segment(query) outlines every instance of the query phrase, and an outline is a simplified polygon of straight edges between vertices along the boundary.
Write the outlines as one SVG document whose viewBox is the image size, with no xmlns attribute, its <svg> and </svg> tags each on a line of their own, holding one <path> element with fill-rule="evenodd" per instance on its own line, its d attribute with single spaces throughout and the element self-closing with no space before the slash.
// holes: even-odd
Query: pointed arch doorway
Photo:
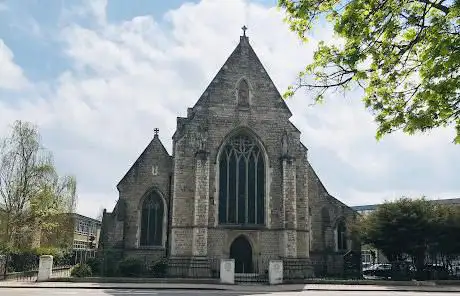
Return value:
<svg viewBox="0 0 460 296">
<path fill-rule="evenodd" d="M 232 243 L 230 247 L 230 258 L 235 260 L 235 273 L 254 273 L 253 266 L 252 249 L 251 245 L 245 236 L 241 235 L 236 238 Z"/>
</svg>

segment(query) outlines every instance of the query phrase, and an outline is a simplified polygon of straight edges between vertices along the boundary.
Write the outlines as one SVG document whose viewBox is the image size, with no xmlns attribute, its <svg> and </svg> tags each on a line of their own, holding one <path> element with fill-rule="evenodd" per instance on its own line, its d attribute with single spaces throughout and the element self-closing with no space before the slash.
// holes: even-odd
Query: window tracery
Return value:
<svg viewBox="0 0 460 296">
<path fill-rule="evenodd" d="M 262 152 L 258 145 L 248 135 L 239 135 L 230 139 L 224 147 L 219 160 L 219 224 L 226 224 L 253 225 L 263 225 L 265 220 L 264 210 L 265 208 L 265 166 Z"/>
<path fill-rule="evenodd" d="M 140 246 L 162 246 L 163 234 L 163 226 L 164 206 L 162 198 L 156 193 L 152 193 L 145 199 L 142 206 L 141 215 L 141 229 Z"/>
</svg>

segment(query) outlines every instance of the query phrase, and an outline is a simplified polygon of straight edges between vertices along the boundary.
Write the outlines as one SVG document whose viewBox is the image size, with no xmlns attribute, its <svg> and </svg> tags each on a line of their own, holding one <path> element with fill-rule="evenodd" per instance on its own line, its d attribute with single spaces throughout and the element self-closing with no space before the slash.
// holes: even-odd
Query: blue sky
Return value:
<svg viewBox="0 0 460 296">
<path fill-rule="evenodd" d="M 33 121 L 40 127 L 44 145 L 53 151 L 58 168 L 63 173 L 77 175 L 79 197 L 78 212 L 95 217 L 104 206 L 110 211 L 118 197 L 115 186 L 150 140 L 155 127 L 160 128 L 160 137 L 170 152 L 176 117 L 185 115 L 187 107 L 192 106 L 238 42 L 242 24 L 247 24 L 251 43 L 281 92 L 294 80 L 297 72 L 311 60 L 313 51 L 319 40 L 334 43 L 340 43 L 325 23 L 317 27 L 309 44 L 301 44 L 282 21 L 282 13 L 275 8 L 276 0 L 250 0 L 154 1 L 150 0 L 114 1 L 97 0 L 75 1 L 18 0 L 0 1 L 0 137 L 7 133 L 9 124 L 18 119 Z M 375 203 L 405 195 L 415 197 L 425 195 L 431 199 L 460 197 L 460 160 L 459 147 L 451 145 L 452 129 L 439 129 L 423 135 L 408 136 L 396 133 L 379 142 L 374 139 L 375 125 L 360 101 L 360 89 L 344 95 L 332 94 L 322 106 L 309 107 L 311 96 L 302 91 L 287 102 L 294 114 L 291 119 L 302 132 L 303 143 L 309 148 L 309 158 L 329 192 L 350 205 Z"/>
</svg>

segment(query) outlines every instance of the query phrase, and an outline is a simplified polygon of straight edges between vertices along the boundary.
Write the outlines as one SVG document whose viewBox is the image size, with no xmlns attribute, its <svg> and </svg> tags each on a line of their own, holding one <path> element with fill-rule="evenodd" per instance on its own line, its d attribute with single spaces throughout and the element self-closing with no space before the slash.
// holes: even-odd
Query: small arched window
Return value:
<svg viewBox="0 0 460 296">
<path fill-rule="evenodd" d="M 239 82 L 238 89 L 238 105 L 243 106 L 249 106 L 249 86 L 246 80 L 244 79 L 243 79 Z"/>
<path fill-rule="evenodd" d="M 163 228 L 164 208 L 164 204 L 162 198 L 155 192 L 153 192 L 145 199 L 142 205 L 141 216 L 141 225 L 140 246 L 162 246 L 163 236 Z"/>
<path fill-rule="evenodd" d="M 340 251 L 344 251 L 348 249 L 347 246 L 346 227 L 345 223 L 344 221 L 340 221 L 337 225 L 337 229 L 336 232 L 337 236 L 336 240 L 337 244 L 337 250 Z"/>
</svg>

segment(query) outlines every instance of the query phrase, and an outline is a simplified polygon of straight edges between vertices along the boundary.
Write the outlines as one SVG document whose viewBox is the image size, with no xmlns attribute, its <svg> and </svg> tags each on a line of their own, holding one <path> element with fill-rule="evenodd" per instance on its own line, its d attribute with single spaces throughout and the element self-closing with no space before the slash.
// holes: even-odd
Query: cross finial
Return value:
<svg viewBox="0 0 460 296">
<path fill-rule="evenodd" d="M 159 131 L 159 129 L 157 128 L 154 129 L 154 134 L 157 135 L 158 135 Z"/>
<path fill-rule="evenodd" d="M 244 25 L 242 28 L 243 32 L 243 36 L 247 37 L 246 36 L 246 31 L 248 28 Z"/>
</svg>

